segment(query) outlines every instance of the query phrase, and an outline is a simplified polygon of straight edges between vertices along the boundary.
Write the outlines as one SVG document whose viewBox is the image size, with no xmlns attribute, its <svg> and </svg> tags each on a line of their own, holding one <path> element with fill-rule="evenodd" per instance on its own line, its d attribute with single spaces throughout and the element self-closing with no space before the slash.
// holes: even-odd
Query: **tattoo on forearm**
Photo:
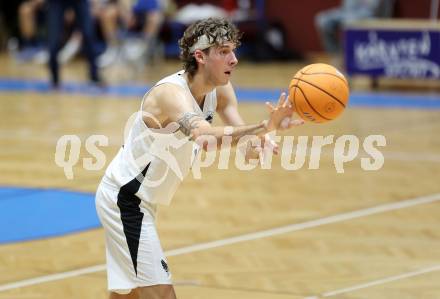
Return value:
<svg viewBox="0 0 440 299">
<path fill-rule="evenodd" d="M 263 121 L 262 123 L 253 125 L 248 125 L 232 127 L 207 127 L 203 129 L 203 134 L 213 136 L 221 143 L 222 138 L 226 135 L 232 137 L 232 144 L 237 144 L 241 137 L 248 135 L 252 135 L 259 136 L 268 132 L 265 124 Z M 187 136 L 189 136 L 191 140 L 194 140 L 193 131 L 194 129 L 199 128 L 198 124 L 205 119 L 201 114 L 193 112 L 187 112 L 177 121 L 180 126 L 180 131 Z"/>
<path fill-rule="evenodd" d="M 257 136 L 261 134 L 266 133 L 266 129 L 264 124 L 262 122 L 261 124 L 253 125 L 247 125 L 243 126 L 235 127 L 232 133 L 233 141 L 237 141 L 242 137 L 248 135 L 257 135 Z"/>
<path fill-rule="evenodd" d="M 187 112 L 177 121 L 180 125 L 180 129 L 186 136 L 190 136 L 193 129 L 197 128 L 197 126 L 196 122 L 204 119 L 200 114 L 193 112 Z"/>
</svg>

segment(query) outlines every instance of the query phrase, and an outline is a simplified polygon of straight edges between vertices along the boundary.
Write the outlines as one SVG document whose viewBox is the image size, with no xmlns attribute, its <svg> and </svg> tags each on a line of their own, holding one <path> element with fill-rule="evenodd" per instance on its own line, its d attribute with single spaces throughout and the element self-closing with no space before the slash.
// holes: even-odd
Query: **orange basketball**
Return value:
<svg viewBox="0 0 440 299">
<path fill-rule="evenodd" d="M 347 81 L 341 72 L 340 72 L 333 66 L 319 63 L 306 66 L 296 73 L 289 86 L 289 91 L 288 98 L 293 104 L 298 115 L 304 120 L 319 123 L 327 122 L 336 118 L 343 112 L 348 103 L 349 93 L 349 89 Z"/>
</svg>

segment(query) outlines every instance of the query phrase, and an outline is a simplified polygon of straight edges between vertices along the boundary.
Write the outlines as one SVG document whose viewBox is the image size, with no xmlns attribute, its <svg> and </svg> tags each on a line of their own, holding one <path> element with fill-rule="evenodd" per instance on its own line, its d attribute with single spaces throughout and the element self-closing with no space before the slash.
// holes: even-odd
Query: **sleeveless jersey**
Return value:
<svg viewBox="0 0 440 299">
<path fill-rule="evenodd" d="M 153 121 L 159 124 L 152 115 L 142 111 L 143 99 L 140 111 L 133 116 L 133 122 L 125 139 L 124 144 L 107 168 L 103 180 L 104 184 L 117 188 L 125 187 L 135 178 L 141 184 L 135 194 L 140 199 L 148 204 L 169 204 L 177 188 L 185 176 L 189 173 L 192 163 L 200 150 L 199 146 L 192 141 L 180 131 L 178 123 L 173 123 L 158 131 L 148 128 L 142 117 L 151 117 Z M 144 99 L 154 87 L 167 83 L 175 84 L 185 89 L 191 96 L 193 100 L 193 111 L 211 123 L 216 109 L 217 101 L 215 89 L 205 96 L 203 110 L 197 103 L 191 93 L 188 85 L 183 76 L 184 71 L 180 71 L 163 79 L 157 83 L 145 94 Z"/>
</svg>

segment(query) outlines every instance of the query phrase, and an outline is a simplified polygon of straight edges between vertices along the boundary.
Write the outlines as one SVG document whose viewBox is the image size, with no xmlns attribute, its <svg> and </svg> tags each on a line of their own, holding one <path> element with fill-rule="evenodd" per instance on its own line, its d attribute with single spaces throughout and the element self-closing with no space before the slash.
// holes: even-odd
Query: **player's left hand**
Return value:
<svg viewBox="0 0 440 299">
<path fill-rule="evenodd" d="M 285 130 L 304 124 L 304 120 L 300 119 L 292 119 L 292 116 L 295 110 L 294 110 L 293 106 L 288 99 L 286 93 L 282 92 L 280 96 L 277 105 L 273 106 L 270 102 L 266 102 L 266 105 L 269 111 L 270 117 L 268 121 L 267 126 L 268 131 L 277 130 Z"/>
</svg>

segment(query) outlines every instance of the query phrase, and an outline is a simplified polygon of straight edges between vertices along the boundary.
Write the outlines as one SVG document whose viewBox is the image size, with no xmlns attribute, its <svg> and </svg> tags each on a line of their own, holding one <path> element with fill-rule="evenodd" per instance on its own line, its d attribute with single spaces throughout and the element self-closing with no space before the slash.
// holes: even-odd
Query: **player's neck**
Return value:
<svg viewBox="0 0 440 299">
<path fill-rule="evenodd" d="M 202 74 L 198 72 L 192 77 L 188 76 L 188 74 L 185 74 L 185 78 L 188 84 L 190 90 L 193 96 L 196 100 L 199 105 L 203 102 L 204 99 L 206 94 L 212 91 L 215 87 L 207 81 L 205 77 Z"/>
</svg>

